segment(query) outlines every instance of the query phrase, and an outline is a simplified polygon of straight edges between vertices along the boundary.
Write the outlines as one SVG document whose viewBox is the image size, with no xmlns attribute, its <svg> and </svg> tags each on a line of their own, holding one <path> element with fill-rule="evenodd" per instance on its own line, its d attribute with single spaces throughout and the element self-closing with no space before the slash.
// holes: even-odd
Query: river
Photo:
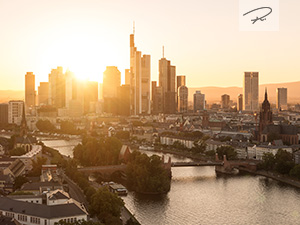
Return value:
<svg viewBox="0 0 300 225">
<path fill-rule="evenodd" d="M 141 224 L 150 225 L 168 224 L 173 225 L 212 224 L 216 225 L 221 224 L 226 224 L 230 225 L 239 224 L 300 224 L 300 190 L 295 188 L 264 177 L 247 175 L 230 177 L 217 177 L 215 173 L 214 167 L 178 167 L 172 169 L 171 191 L 167 194 L 158 196 L 149 196 L 136 194 L 130 191 L 126 197 L 122 197 L 126 206 L 135 216 Z M 58 141 L 44 141 L 47 146 L 54 147 L 59 150 L 61 154 L 72 156 L 72 145 L 76 145 L 80 141 Z M 165 154 L 165 160 L 171 157 L 173 162 L 178 161 L 193 161 L 184 157 L 180 157 L 170 154 Z M 148 155 L 157 154 L 161 156 L 163 154 L 147 151 L 142 151 Z"/>
<path fill-rule="evenodd" d="M 300 190 L 260 176 L 217 177 L 215 173 L 214 167 L 178 167 L 172 169 L 172 174 L 171 189 L 168 194 L 159 196 L 150 196 L 140 195 L 130 192 L 124 199 L 126 206 L 136 217 L 141 224 L 149 225 L 158 224 L 182 225 L 185 224 L 257 224 L 300 224 Z M 190 159 L 178 157 L 173 155 L 167 154 L 172 157 L 172 161 L 190 161 Z M 148 156 L 154 153 L 147 152 Z"/>
</svg>

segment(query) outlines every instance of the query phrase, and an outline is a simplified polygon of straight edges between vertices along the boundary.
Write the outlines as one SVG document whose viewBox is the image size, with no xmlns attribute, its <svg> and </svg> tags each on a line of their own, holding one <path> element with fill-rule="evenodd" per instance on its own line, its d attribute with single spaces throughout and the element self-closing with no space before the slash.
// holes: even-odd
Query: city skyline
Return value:
<svg viewBox="0 0 300 225">
<path fill-rule="evenodd" d="M 300 4 L 295 1 L 289 0 L 281 3 L 280 32 L 239 32 L 238 27 L 238 19 L 233 16 L 238 14 L 238 2 L 225 3 L 218 0 L 215 9 L 216 2 L 209 3 L 201 1 L 183 5 L 178 2 L 165 2 L 157 9 L 156 4 L 150 3 L 148 8 L 132 0 L 133 9 L 121 2 L 103 2 L 89 1 L 82 10 L 82 3 L 71 1 L 47 3 L 43 4 L 36 1 L 30 1 L 29 3 L 17 2 L 20 7 L 14 9 L 15 3 L 0 1 L 1 20 L 0 25 L 3 31 L 0 58 L 1 83 L 0 89 L 24 90 L 24 81 L 16 83 L 12 81 L 20 78 L 27 72 L 33 72 L 36 76 L 36 84 L 46 80 L 51 69 L 60 66 L 82 76 L 82 73 L 92 80 L 101 81 L 103 72 L 106 66 L 117 66 L 122 74 L 122 83 L 124 83 L 124 72 L 130 61 L 128 54 L 128 34 L 132 33 L 132 21 L 136 23 L 135 35 L 136 45 L 152 58 L 151 69 L 151 80 L 158 80 L 158 61 L 162 55 L 161 48 L 164 44 L 166 58 L 170 58 L 177 68 L 177 74 L 184 74 L 188 77 L 187 87 L 219 86 L 223 87 L 234 86 L 242 86 L 242 79 L 240 75 L 245 71 L 260 71 L 260 84 L 298 81 L 297 72 L 300 68 L 297 62 L 297 53 L 300 49 L 299 43 L 300 31 L 296 23 L 297 19 L 296 9 Z M 166 19 L 162 9 L 166 6 L 170 6 L 170 20 Z M 159 21 L 162 17 L 171 23 L 167 28 Z M 156 12 L 157 17 L 152 21 L 144 18 L 151 18 L 151 12 Z M 176 19 L 175 15 L 182 11 L 185 16 Z M 58 5 L 60 10 L 50 10 Z M 289 51 L 288 58 L 283 53 Z M 127 11 L 131 12 L 130 16 L 126 16 Z M 226 80 L 220 79 L 226 75 Z"/>
</svg>

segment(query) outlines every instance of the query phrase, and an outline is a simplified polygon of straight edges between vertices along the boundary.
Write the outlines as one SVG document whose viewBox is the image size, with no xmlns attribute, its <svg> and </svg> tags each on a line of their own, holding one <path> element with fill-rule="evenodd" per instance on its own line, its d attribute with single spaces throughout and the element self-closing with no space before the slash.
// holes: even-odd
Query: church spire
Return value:
<svg viewBox="0 0 300 225">
<path fill-rule="evenodd" d="M 20 136 L 25 136 L 27 133 L 27 125 L 25 111 L 25 103 L 23 103 L 22 116 L 22 118 L 20 128 Z"/>
<path fill-rule="evenodd" d="M 265 89 L 265 100 L 268 100 L 267 90 L 267 86 Z"/>
</svg>

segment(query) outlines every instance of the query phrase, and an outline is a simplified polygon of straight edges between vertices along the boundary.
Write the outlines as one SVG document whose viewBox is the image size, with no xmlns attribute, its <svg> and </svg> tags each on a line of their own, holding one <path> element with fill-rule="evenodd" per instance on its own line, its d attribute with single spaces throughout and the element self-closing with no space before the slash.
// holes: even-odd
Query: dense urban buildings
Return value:
<svg viewBox="0 0 300 225">
<path fill-rule="evenodd" d="M 185 86 L 183 85 L 178 88 L 178 112 L 182 113 L 186 113 L 188 110 L 188 88 Z"/>
<path fill-rule="evenodd" d="M 49 97 L 49 83 L 47 82 L 40 82 L 40 84 L 38 88 L 38 104 L 39 106 L 44 105 L 48 105 Z"/>
<path fill-rule="evenodd" d="M 288 109 L 287 100 L 287 88 L 277 88 L 276 91 L 276 108 L 279 110 L 286 110 Z"/>
<path fill-rule="evenodd" d="M 259 73 L 257 72 L 245 72 L 244 75 L 244 85 L 243 90 L 244 88 L 243 99 L 244 97 L 243 104 L 243 109 L 247 111 L 258 111 L 259 109 Z"/>
<path fill-rule="evenodd" d="M 201 91 L 196 91 L 193 96 L 193 102 L 194 108 L 194 112 L 196 112 L 200 110 L 204 110 L 205 108 L 205 94 L 202 94 Z"/>
<path fill-rule="evenodd" d="M 27 72 L 25 76 L 25 102 L 26 108 L 31 108 L 35 107 L 36 94 L 35 87 L 35 74 L 34 76 L 33 72 Z"/>
</svg>

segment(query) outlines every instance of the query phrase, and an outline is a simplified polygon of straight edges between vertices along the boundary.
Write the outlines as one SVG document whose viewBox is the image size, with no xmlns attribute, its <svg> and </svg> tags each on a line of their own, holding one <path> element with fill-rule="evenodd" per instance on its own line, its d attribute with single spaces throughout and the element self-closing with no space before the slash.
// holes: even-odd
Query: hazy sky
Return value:
<svg viewBox="0 0 300 225">
<path fill-rule="evenodd" d="M 86 77 L 92 80 L 101 80 L 105 66 L 112 65 L 117 66 L 124 76 L 124 69 L 129 67 L 129 36 L 132 31 L 132 22 L 136 23 L 136 45 L 142 53 L 151 55 L 152 71 L 152 80 L 158 80 L 158 61 L 162 55 L 162 45 L 165 45 L 165 55 L 176 67 L 177 75 L 187 75 L 187 85 L 191 87 L 212 86 L 242 86 L 244 71 L 260 71 L 260 83 L 271 83 L 295 81 L 300 81 L 300 0 L 280 0 L 280 32 L 239 32 L 238 13 L 238 0 L 190 0 L 182 1 L 154 0 L 150 1 L 134 0 L 129 1 L 97 0 L 0 0 L 0 89 L 24 89 L 24 76 L 27 71 L 35 72 L 37 86 L 40 81 L 47 81 L 51 68 L 62 66 L 69 69 L 82 77 Z"/>
</svg>

